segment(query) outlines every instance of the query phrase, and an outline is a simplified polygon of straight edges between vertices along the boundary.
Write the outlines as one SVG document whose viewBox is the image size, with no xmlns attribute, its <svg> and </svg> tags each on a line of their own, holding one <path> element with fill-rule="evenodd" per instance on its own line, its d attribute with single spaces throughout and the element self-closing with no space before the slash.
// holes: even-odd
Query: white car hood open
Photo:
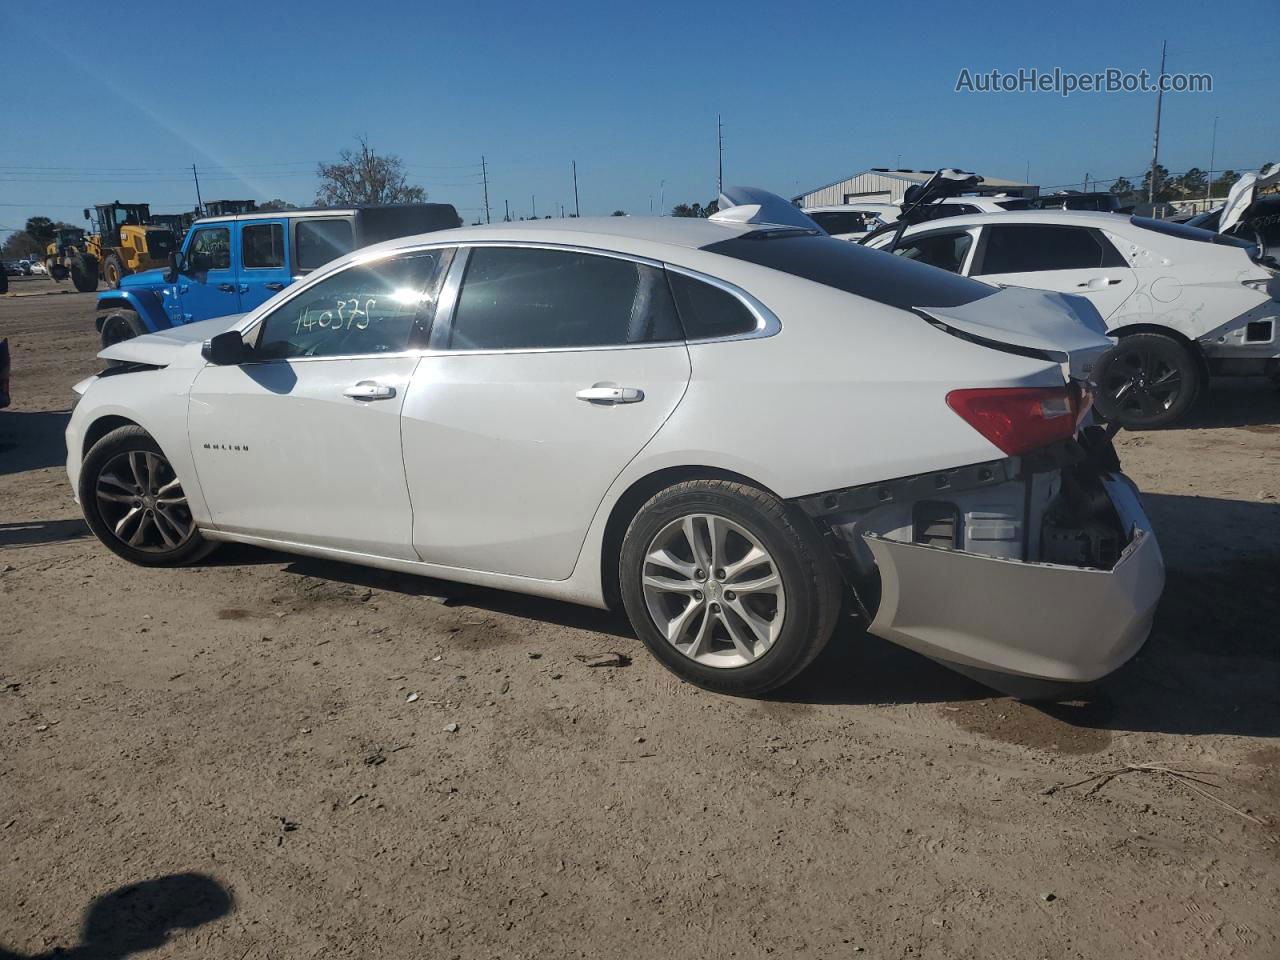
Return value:
<svg viewBox="0 0 1280 960">
<path fill-rule="evenodd" d="M 1098 358 L 1116 342 L 1106 335 L 1105 324 L 1095 306 L 1083 297 L 1016 287 L 1005 287 L 994 294 L 961 306 L 917 308 L 920 312 L 961 335 L 989 343 L 1039 351 L 1067 364 L 1071 375 L 1087 381 Z"/>
<path fill-rule="evenodd" d="M 118 362 L 141 363 L 156 366 L 167 366 L 179 351 L 193 342 L 202 342 L 230 329 L 245 315 L 236 314 L 178 326 L 156 333 L 144 335 L 117 343 L 99 352 L 97 357 Z"/>
</svg>

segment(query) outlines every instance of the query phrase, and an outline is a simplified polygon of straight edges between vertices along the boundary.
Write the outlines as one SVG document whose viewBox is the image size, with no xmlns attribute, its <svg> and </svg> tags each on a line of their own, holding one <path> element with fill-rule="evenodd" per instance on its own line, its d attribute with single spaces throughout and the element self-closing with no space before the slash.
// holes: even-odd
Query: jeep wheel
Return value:
<svg viewBox="0 0 1280 960">
<path fill-rule="evenodd" d="M 147 330 L 137 313 L 131 310 L 123 310 L 106 315 L 101 322 L 100 327 L 101 345 L 105 348 L 132 338 L 146 334 Z"/>
<path fill-rule="evenodd" d="M 112 253 L 106 257 L 103 267 L 103 278 L 109 287 L 119 290 L 121 278 L 125 275 L 124 265 L 118 255 Z"/>
</svg>

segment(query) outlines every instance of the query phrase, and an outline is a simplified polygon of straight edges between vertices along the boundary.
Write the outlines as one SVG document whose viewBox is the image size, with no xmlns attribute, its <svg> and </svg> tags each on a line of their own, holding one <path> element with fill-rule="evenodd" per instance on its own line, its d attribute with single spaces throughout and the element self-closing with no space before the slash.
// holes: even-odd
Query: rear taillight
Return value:
<svg viewBox="0 0 1280 960">
<path fill-rule="evenodd" d="M 946 395 L 946 402 L 952 409 L 994 445 L 1010 456 L 1017 455 L 1075 435 L 1083 399 L 1077 391 L 1064 386 L 1044 388 L 984 388 L 953 390 Z"/>
</svg>

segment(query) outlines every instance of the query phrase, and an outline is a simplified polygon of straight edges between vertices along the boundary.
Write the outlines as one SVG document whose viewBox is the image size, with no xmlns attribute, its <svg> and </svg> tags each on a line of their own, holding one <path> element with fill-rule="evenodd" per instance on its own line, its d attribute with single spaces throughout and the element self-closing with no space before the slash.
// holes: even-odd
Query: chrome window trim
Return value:
<svg viewBox="0 0 1280 960">
<path fill-rule="evenodd" d="M 274 219 L 254 222 L 246 222 L 239 225 L 240 235 L 240 245 L 241 259 L 237 270 L 276 270 L 289 269 L 289 261 L 287 239 L 288 233 L 286 223 L 281 219 Z M 244 238 L 244 232 L 249 229 L 261 226 L 280 226 L 282 233 L 282 248 L 284 252 L 282 263 L 278 265 L 257 267 L 249 267 L 244 262 L 245 243 Z"/>
<path fill-rule="evenodd" d="M 719 337 L 686 338 L 685 342 L 691 345 L 699 344 L 729 342 L 770 337 L 781 332 L 782 326 L 780 318 L 750 293 L 725 280 L 687 268 L 667 263 L 663 266 L 668 270 L 716 287 L 739 300 L 757 320 L 756 329 L 742 333 Z"/>
</svg>

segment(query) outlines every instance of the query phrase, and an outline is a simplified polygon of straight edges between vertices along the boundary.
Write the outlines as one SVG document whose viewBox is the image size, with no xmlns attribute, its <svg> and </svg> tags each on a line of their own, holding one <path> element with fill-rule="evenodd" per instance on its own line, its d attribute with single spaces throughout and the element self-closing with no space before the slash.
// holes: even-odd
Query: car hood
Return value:
<svg viewBox="0 0 1280 960">
<path fill-rule="evenodd" d="M 167 271 L 163 269 L 153 269 L 123 276 L 120 280 L 120 288 L 125 290 L 134 289 L 153 289 L 164 286 L 166 282 L 165 278 Z"/>
<path fill-rule="evenodd" d="M 200 343 L 232 328 L 245 314 L 235 314 L 184 325 L 122 341 L 103 350 L 98 354 L 99 358 L 121 362 L 141 363 L 155 366 L 168 366 L 179 352 L 193 343 Z"/>
<path fill-rule="evenodd" d="M 1094 305 L 1083 297 L 1016 287 L 1004 287 L 994 294 L 960 306 L 917 308 L 918 312 L 937 322 L 953 334 L 998 348 L 1003 347 L 1037 351 L 1065 364 L 1072 378 L 1088 380 L 1099 357 L 1116 342 L 1106 335 L 1106 325 Z"/>
<path fill-rule="evenodd" d="M 1219 219 L 1219 232 L 1226 232 L 1238 223 L 1253 204 L 1260 190 L 1274 186 L 1280 182 L 1280 163 L 1274 163 L 1260 173 L 1245 173 L 1230 189 Z"/>
</svg>

